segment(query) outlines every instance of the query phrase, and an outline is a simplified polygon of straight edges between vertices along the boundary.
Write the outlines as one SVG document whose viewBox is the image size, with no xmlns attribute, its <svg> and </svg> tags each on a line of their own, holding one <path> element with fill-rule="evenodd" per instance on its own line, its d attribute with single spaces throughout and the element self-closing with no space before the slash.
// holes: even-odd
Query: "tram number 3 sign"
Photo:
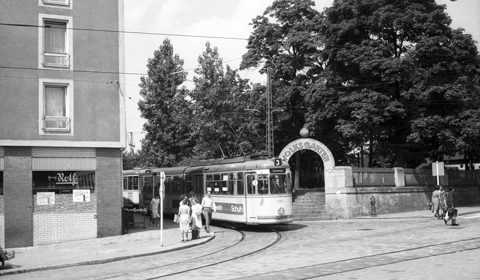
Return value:
<svg viewBox="0 0 480 280">
<path fill-rule="evenodd" d="M 277 166 L 281 166 L 282 164 L 282 159 L 278 158 L 274 159 L 274 165 Z"/>
</svg>

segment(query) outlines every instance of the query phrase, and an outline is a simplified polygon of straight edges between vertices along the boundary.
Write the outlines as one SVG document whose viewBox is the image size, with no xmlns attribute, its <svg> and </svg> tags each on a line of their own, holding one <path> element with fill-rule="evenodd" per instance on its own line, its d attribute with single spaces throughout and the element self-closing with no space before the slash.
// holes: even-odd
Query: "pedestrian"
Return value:
<svg viewBox="0 0 480 280">
<path fill-rule="evenodd" d="M 202 212 L 202 208 L 200 204 L 198 202 L 196 198 L 194 198 L 190 201 L 192 201 L 192 208 L 191 206 L 192 214 L 192 239 L 196 239 L 200 238 L 200 230 L 202 227 L 202 220 L 201 216 Z"/>
<path fill-rule="evenodd" d="M 451 186 L 447 192 L 445 192 L 445 204 L 447 209 L 446 213 L 446 217 L 444 219 L 445 224 L 447 225 L 448 221 L 452 220 L 452 226 L 456 226 L 456 218 L 458 214 L 458 210 L 455 207 L 454 190 Z"/>
<path fill-rule="evenodd" d="M 215 203 L 211 197 L 211 192 L 207 190 L 207 196 L 203 197 L 201 205 L 205 219 L 205 229 L 208 234 L 209 232 L 209 228 L 212 217 L 212 213 L 216 211 L 216 207 Z"/>
<path fill-rule="evenodd" d="M 445 196 L 445 192 L 442 186 L 440 184 L 439 189 L 440 193 L 439 194 L 439 219 L 443 220 L 445 216 L 446 211 Z"/>
<path fill-rule="evenodd" d="M 440 195 L 440 185 L 437 185 L 436 184 L 435 189 L 432 194 L 432 209 L 434 214 L 433 215 L 433 219 L 440 219 L 439 214 Z"/>
<path fill-rule="evenodd" d="M 196 197 L 196 196 L 194 191 L 190 191 L 189 196 L 189 202 L 191 207 L 193 205 L 192 200 L 197 198 Z"/>
<path fill-rule="evenodd" d="M 190 208 L 187 203 L 188 199 L 188 197 L 187 196 L 183 196 L 183 200 L 180 204 L 178 213 L 179 219 L 179 224 L 180 230 L 182 234 L 182 242 L 184 242 L 188 241 L 188 232 L 190 229 L 190 223 L 191 219 L 190 214 Z"/>
<path fill-rule="evenodd" d="M 150 223 L 155 226 L 159 226 L 160 214 L 159 215 L 160 201 L 159 194 L 156 194 L 154 198 L 151 201 L 150 206 L 152 221 L 154 223 Z"/>
</svg>

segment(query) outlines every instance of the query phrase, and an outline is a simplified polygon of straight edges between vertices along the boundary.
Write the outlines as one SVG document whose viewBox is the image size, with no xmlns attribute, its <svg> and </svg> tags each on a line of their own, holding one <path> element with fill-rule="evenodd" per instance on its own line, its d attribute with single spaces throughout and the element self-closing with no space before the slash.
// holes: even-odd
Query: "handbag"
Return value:
<svg viewBox="0 0 480 280">
<path fill-rule="evenodd" d="M 179 217 L 178 214 L 175 214 L 174 217 L 173 221 L 176 223 L 180 222 L 179 221 Z"/>
</svg>

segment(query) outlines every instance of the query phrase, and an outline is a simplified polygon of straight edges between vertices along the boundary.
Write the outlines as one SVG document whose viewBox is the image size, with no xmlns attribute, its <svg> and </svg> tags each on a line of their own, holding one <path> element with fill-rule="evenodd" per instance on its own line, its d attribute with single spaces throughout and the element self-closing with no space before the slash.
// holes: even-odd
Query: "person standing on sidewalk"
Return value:
<svg viewBox="0 0 480 280">
<path fill-rule="evenodd" d="M 200 238 L 200 230 L 202 227 L 202 217 L 201 219 L 202 210 L 201 205 L 197 203 L 197 199 L 193 198 L 192 200 L 191 198 L 192 206 L 191 208 L 192 212 L 192 239 L 196 239 Z"/>
<path fill-rule="evenodd" d="M 216 211 L 216 207 L 215 203 L 211 197 L 211 193 L 212 192 L 208 191 L 206 196 L 204 197 L 203 197 L 201 205 L 205 219 L 205 229 L 208 234 L 209 232 L 209 227 L 212 217 L 212 213 Z"/>
<path fill-rule="evenodd" d="M 183 196 L 183 200 L 181 201 L 184 203 L 180 203 L 178 214 L 179 218 L 179 224 L 180 230 L 182 234 L 182 242 L 184 242 L 188 241 L 188 232 L 190 229 L 190 223 L 191 219 L 190 214 L 190 208 L 188 205 L 188 198 L 187 196 Z"/>
<path fill-rule="evenodd" d="M 432 199 L 433 215 L 433 219 L 440 219 L 439 214 L 440 195 L 440 186 L 436 184 L 435 189 L 432 194 Z"/>
</svg>

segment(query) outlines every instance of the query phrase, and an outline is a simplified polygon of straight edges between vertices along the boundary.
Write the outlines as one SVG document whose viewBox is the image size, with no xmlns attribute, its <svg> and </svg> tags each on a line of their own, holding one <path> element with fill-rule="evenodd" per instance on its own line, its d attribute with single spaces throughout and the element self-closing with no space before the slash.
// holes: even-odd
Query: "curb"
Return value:
<svg viewBox="0 0 480 280">
<path fill-rule="evenodd" d="M 368 216 L 362 216 L 360 217 L 355 217 L 354 219 L 358 220 L 367 219 L 373 219 L 371 220 L 380 219 L 431 219 L 432 217 L 433 216 L 428 216 L 408 217 L 390 217 L 374 216 L 376 217 Z M 480 213 L 480 211 L 474 211 L 470 212 L 465 212 L 460 214 L 459 217 L 463 216 L 467 214 L 475 214 Z"/>
<path fill-rule="evenodd" d="M 20 269 L 13 271 L 0 271 L 0 276 L 20 274 L 33 272 L 38 271 L 42 271 L 58 269 L 67 268 L 76 266 L 93 265 L 103 264 L 118 261 L 134 258 L 143 257 L 162 254 L 194 247 L 205 244 L 216 238 L 214 233 L 203 241 L 193 244 L 183 246 L 175 247 L 164 250 L 145 253 L 133 254 L 128 256 L 114 257 L 110 258 L 78 262 L 66 264 L 49 266 L 39 267 L 34 268 Z"/>
</svg>

